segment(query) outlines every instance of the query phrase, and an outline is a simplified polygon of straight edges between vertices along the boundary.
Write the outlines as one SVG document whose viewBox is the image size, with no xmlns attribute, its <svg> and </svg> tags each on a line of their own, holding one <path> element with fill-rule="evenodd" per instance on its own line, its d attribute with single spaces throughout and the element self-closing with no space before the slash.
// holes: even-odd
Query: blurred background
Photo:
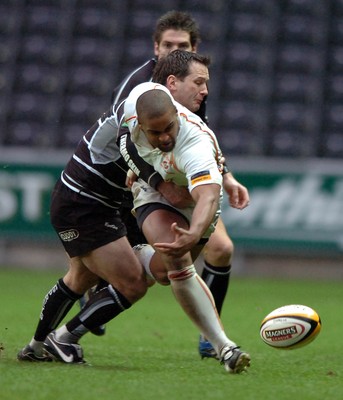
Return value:
<svg viewBox="0 0 343 400">
<path fill-rule="evenodd" d="M 48 213 L 51 188 L 82 135 L 110 105 L 112 90 L 128 73 L 153 56 L 152 34 L 158 17 L 171 9 L 187 10 L 199 23 L 202 39 L 198 52 L 212 56 L 208 114 L 211 127 L 216 133 L 229 165 L 237 179 L 250 189 L 251 204 L 247 210 L 239 211 L 223 206 L 223 217 L 236 246 L 236 273 L 275 276 L 310 276 L 343 278 L 343 0 L 36 0 L 0 0 L 0 265 L 41 268 L 66 266 L 63 250 L 50 226 Z"/>
</svg>

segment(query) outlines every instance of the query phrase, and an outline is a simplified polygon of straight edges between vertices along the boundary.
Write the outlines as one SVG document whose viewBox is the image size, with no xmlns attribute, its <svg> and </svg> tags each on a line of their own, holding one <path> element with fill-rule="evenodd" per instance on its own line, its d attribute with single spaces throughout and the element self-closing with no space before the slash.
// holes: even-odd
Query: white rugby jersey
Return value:
<svg viewBox="0 0 343 400">
<path fill-rule="evenodd" d="M 146 82 L 137 86 L 130 94 L 124 105 L 125 120 L 128 125 L 131 135 L 131 139 L 136 146 L 139 154 L 144 160 L 153 166 L 156 171 L 158 171 L 165 181 L 171 181 L 180 186 L 187 186 L 190 192 L 194 187 L 204 184 L 215 183 L 222 186 L 222 176 L 218 168 L 219 160 L 222 155 L 214 132 L 196 115 L 175 101 L 166 87 L 162 85 L 150 82 Z M 153 89 L 157 89 L 165 91 L 170 97 L 177 109 L 180 126 L 174 149 L 170 152 L 165 153 L 157 148 L 153 148 L 147 140 L 144 133 L 140 130 L 137 122 L 136 103 L 139 96 L 144 92 Z"/>
</svg>

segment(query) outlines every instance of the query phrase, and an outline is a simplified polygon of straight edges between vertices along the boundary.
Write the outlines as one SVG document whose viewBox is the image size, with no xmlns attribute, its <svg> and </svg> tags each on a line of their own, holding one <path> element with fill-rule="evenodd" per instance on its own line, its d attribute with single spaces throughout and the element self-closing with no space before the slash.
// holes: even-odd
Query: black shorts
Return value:
<svg viewBox="0 0 343 400">
<path fill-rule="evenodd" d="M 183 218 L 187 223 L 189 226 L 189 222 L 185 216 L 172 207 L 162 203 L 151 203 L 139 207 L 135 210 L 136 214 L 137 222 L 140 229 L 142 229 L 142 226 L 144 221 L 147 217 L 150 214 L 154 211 L 160 209 L 162 209 L 173 212 L 173 213 L 177 214 Z M 199 244 L 205 244 L 207 243 L 209 239 L 207 238 L 201 238 L 198 243 Z"/>
<path fill-rule="evenodd" d="M 135 212 L 138 226 L 141 230 L 144 221 L 147 217 L 150 214 L 154 211 L 159 209 L 163 209 L 171 212 L 177 214 L 184 219 L 187 223 L 189 226 L 189 222 L 184 215 L 179 212 L 174 208 L 163 203 L 149 203 L 151 204 L 146 204 L 139 207 L 135 209 Z"/>
<path fill-rule="evenodd" d="M 137 219 L 136 218 L 132 213 L 132 207 L 122 207 L 121 209 L 120 207 L 120 212 L 121 218 L 127 229 L 127 237 L 132 247 L 138 244 L 145 244 L 148 242 L 147 241 L 138 225 Z"/>
<path fill-rule="evenodd" d="M 145 243 L 133 216 L 130 218 L 131 213 L 129 208 L 123 208 L 122 210 L 110 208 L 97 201 L 81 195 L 71 190 L 60 181 L 58 181 L 53 191 L 51 201 L 50 214 L 51 222 L 59 237 L 66 251 L 70 257 L 80 256 L 127 235 L 128 231 L 125 225 L 124 221 L 125 219 L 129 225 L 133 242 L 142 238 L 141 243 Z"/>
</svg>

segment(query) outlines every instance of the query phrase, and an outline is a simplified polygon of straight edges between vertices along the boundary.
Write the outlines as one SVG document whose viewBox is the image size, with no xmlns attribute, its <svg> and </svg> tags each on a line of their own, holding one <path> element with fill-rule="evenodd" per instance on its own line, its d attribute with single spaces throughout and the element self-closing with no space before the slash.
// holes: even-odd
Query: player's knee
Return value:
<svg viewBox="0 0 343 400">
<path fill-rule="evenodd" d="M 170 281 L 168 277 L 167 272 L 162 272 L 154 274 L 154 276 L 156 280 L 160 285 L 166 286 L 170 285 Z"/>
<path fill-rule="evenodd" d="M 99 278 L 87 270 L 73 269 L 71 268 L 64 277 L 63 280 L 67 287 L 72 291 L 76 293 L 82 294 L 95 285 L 99 282 Z"/>
<path fill-rule="evenodd" d="M 133 303 L 144 297 L 147 291 L 149 286 L 148 281 L 144 278 L 138 278 L 140 279 L 128 280 L 125 282 L 118 283 L 115 285 L 124 296 L 132 303 Z"/>
<path fill-rule="evenodd" d="M 227 236 L 226 240 L 214 241 L 210 243 L 206 250 L 205 256 L 205 260 L 212 265 L 217 266 L 226 266 L 230 264 L 233 256 L 234 250 L 234 245 L 231 239 Z"/>
<path fill-rule="evenodd" d="M 218 252 L 223 256 L 227 256 L 231 258 L 233 256 L 234 250 L 234 245 L 231 239 L 229 237 L 221 247 L 221 252 Z"/>
</svg>

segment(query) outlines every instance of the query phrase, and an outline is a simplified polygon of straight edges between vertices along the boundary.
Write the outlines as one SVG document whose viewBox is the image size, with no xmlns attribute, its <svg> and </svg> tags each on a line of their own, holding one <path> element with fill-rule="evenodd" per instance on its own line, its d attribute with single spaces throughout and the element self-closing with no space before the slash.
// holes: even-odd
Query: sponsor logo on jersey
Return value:
<svg viewBox="0 0 343 400">
<path fill-rule="evenodd" d="M 127 137 L 126 135 L 122 135 L 120 138 L 120 152 L 122 156 L 128 165 L 131 170 L 138 176 L 140 175 L 140 171 L 139 169 L 134 162 L 130 157 L 130 154 L 128 153 L 127 146 Z"/>
<path fill-rule="evenodd" d="M 209 180 L 211 179 L 211 175 L 209 170 L 205 170 L 207 171 L 202 171 L 196 174 L 191 177 L 191 184 L 193 185 L 200 182 Z"/>
<path fill-rule="evenodd" d="M 64 232 L 59 232 L 59 235 L 62 240 L 66 242 L 68 242 L 78 238 L 79 236 L 79 232 L 75 229 L 70 229 L 72 230 L 62 231 Z"/>
<path fill-rule="evenodd" d="M 168 171 L 170 169 L 171 163 L 172 165 L 171 159 L 169 154 L 165 154 L 160 164 L 161 167 L 166 171 Z"/>
</svg>

